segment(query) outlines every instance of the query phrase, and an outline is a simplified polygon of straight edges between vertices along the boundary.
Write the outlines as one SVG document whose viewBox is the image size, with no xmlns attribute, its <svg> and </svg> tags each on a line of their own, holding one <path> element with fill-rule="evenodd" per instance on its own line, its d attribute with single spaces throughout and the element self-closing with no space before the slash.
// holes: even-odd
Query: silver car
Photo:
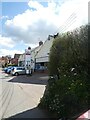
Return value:
<svg viewBox="0 0 90 120">
<path fill-rule="evenodd" d="M 12 76 L 13 75 L 17 75 L 15 76 L 22 74 L 26 74 L 26 71 L 24 67 L 14 67 L 11 71 Z"/>
</svg>

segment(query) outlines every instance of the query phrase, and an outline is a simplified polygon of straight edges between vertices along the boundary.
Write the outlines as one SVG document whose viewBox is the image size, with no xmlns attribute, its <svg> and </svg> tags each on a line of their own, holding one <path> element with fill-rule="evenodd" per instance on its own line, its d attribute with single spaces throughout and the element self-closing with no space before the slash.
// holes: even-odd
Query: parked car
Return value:
<svg viewBox="0 0 90 120">
<path fill-rule="evenodd" d="M 7 69 L 7 73 L 10 74 L 12 69 L 16 66 L 13 66 Z"/>
<path fill-rule="evenodd" d="M 11 75 L 16 75 L 17 76 L 21 74 L 26 74 L 26 71 L 24 67 L 13 67 L 13 69 L 11 71 Z"/>
<path fill-rule="evenodd" d="M 4 68 L 5 73 L 7 73 L 7 70 L 13 67 L 11 66 L 7 67 Z"/>
</svg>

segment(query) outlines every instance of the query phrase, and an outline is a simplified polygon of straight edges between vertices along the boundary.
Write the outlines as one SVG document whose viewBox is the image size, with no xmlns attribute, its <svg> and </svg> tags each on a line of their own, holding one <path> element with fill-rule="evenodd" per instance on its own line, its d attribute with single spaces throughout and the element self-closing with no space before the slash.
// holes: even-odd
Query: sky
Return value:
<svg viewBox="0 0 90 120">
<path fill-rule="evenodd" d="M 43 41 L 43 43 L 46 39 L 47 41 L 48 35 L 52 34 L 53 35 L 57 33 L 57 32 L 61 33 L 72 30 L 82 25 L 84 25 L 88 23 L 88 4 L 89 0 L 28 0 L 24 2 L 18 2 L 14 0 L 1 0 L 4 2 L 0 2 L 0 10 L 1 8 L 0 18 L 0 57 L 3 56 L 7 55 L 11 55 L 13 57 L 15 53 L 24 53 L 25 49 L 26 49 L 30 46 L 32 48 L 33 48 L 39 45 L 39 41 Z"/>
</svg>

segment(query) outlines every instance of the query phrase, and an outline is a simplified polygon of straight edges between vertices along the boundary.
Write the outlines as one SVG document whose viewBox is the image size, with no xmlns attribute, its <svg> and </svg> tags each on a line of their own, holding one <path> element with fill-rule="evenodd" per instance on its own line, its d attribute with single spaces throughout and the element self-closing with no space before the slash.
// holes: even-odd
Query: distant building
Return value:
<svg viewBox="0 0 90 120">
<path fill-rule="evenodd" d="M 34 70 L 35 70 L 39 71 L 37 70 L 47 70 L 47 68 L 49 60 L 50 49 L 51 49 L 53 42 L 54 39 L 52 38 L 47 40 L 43 43 L 42 41 L 39 42 L 39 46 L 38 46 L 33 49 L 31 49 L 30 54 L 29 56 L 29 53 L 27 57 L 26 58 L 26 53 L 28 53 L 28 50 L 26 50 L 24 51 L 26 52 L 21 55 L 20 56 L 18 61 L 18 65 L 21 66 L 27 67 L 25 66 L 28 65 L 26 66 L 30 65 L 34 72 Z"/>
<path fill-rule="evenodd" d="M 11 59 L 11 64 L 19 65 L 18 64 L 18 60 L 21 54 L 16 54 L 15 53 L 14 58 Z"/>
<path fill-rule="evenodd" d="M 5 66 L 10 63 L 11 59 L 11 57 L 9 56 L 4 56 L 0 57 L 0 66 Z"/>
<path fill-rule="evenodd" d="M 14 57 L 15 59 L 19 59 L 19 58 L 21 54 L 15 54 Z"/>
<path fill-rule="evenodd" d="M 35 66 L 35 57 L 41 48 L 43 44 L 43 42 L 41 40 L 39 43 L 39 46 L 35 47 L 34 49 L 30 49 L 30 48 L 30 46 L 28 50 L 27 48 L 25 51 L 26 52 L 21 55 L 20 56 L 18 62 L 19 67 L 20 66 L 24 66 L 25 67 L 30 65 L 34 72 Z M 29 49 L 30 50 L 30 54 L 29 51 Z"/>
<path fill-rule="evenodd" d="M 18 66 L 22 66 L 26 68 L 30 66 L 31 64 L 31 48 L 29 46 L 28 49 L 25 49 L 25 53 L 21 54 L 18 60 Z"/>
<path fill-rule="evenodd" d="M 25 53 L 21 54 L 18 60 L 18 66 L 23 66 L 21 67 L 25 66 Z"/>
</svg>

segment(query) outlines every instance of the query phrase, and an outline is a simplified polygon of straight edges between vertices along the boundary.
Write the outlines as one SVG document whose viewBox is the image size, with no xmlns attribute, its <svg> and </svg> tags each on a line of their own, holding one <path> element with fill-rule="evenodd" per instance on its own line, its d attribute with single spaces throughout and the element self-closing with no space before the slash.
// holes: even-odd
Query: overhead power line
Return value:
<svg viewBox="0 0 90 120">
<path fill-rule="evenodd" d="M 65 31 L 72 25 L 75 23 L 77 16 L 75 12 L 77 12 L 77 15 L 79 10 L 80 9 L 76 9 L 69 17 L 62 26 L 59 27 L 53 34 L 57 33 L 57 32 L 61 33 Z"/>
</svg>

